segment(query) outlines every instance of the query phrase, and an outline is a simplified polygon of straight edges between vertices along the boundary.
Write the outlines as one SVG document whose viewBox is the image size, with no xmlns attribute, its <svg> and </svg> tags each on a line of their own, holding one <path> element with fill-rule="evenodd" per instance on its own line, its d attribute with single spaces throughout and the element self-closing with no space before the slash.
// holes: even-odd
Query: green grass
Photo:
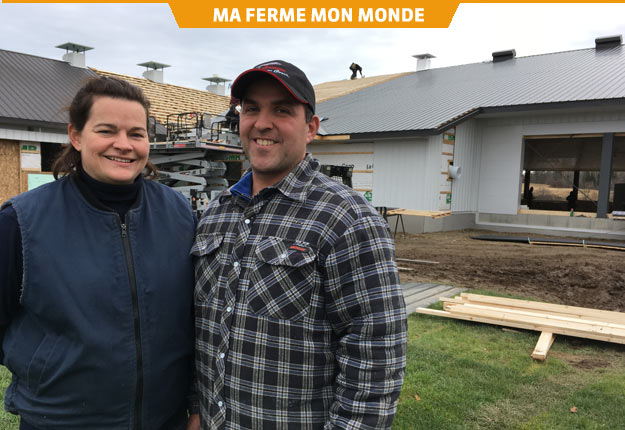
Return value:
<svg viewBox="0 0 625 430">
<path fill-rule="evenodd" d="M 522 331 L 503 331 L 501 327 L 412 313 L 409 317 L 409 335 L 407 369 L 393 430 L 474 430 L 567 430 L 588 429 L 625 430 L 625 345 L 557 336 L 545 362 L 538 362 L 529 357 L 538 339 L 538 332 Z M 0 430 L 17 430 L 19 419 L 9 413 L 0 412 Z M 3 394 L 10 380 L 9 372 L 0 366 L 0 389 Z M 578 408 L 576 413 L 569 412 L 572 407 Z"/>
<path fill-rule="evenodd" d="M 530 356 L 538 339 L 539 332 L 523 331 L 503 331 L 501 327 L 412 313 L 409 317 L 409 335 L 407 369 L 393 430 L 423 429 L 554 430 L 595 429 L 625 430 L 625 346 L 616 344 L 557 336 L 545 362 L 534 361 Z M 578 408 L 576 414 L 570 411 L 572 407 Z"/>
<path fill-rule="evenodd" d="M 2 401 L 2 405 L 0 413 L 0 430 L 17 430 L 19 427 L 19 421 L 18 417 L 14 415 L 4 411 L 3 404 L 4 406 L 4 395 L 6 390 L 11 380 L 11 375 L 9 371 L 4 366 L 0 366 L 0 398 Z"/>
</svg>

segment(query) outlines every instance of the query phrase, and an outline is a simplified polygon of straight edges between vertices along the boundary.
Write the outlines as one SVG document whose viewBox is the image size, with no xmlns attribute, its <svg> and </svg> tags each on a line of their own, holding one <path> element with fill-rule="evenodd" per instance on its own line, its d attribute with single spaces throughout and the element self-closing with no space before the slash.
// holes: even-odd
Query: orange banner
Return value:
<svg viewBox="0 0 625 430">
<path fill-rule="evenodd" d="M 169 4 L 179 28 L 448 28 L 459 5 L 459 1 L 443 0 L 395 0 L 387 4 L 363 5 L 363 1 L 345 0 L 338 4 L 334 1 L 318 0 L 312 8 L 309 2 L 298 5 L 295 1 L 277 0 L 263 2 L 244 0 L 236 2 L 213 2 L 205 0 L 169 0 Z M 33 0 L 3 0 L 3 3 L 166 3 L 162 1 L 108 1 L 104 0 L 86 1 L 67 0 L 57 1 Z M 531 1 L 527 2 L 483 1 L 468 1 L 467 3 L 593 3 L 586 1 Z M 601 3 L 622 3 L 622 1 L 601 1 Z"/>
</svg>

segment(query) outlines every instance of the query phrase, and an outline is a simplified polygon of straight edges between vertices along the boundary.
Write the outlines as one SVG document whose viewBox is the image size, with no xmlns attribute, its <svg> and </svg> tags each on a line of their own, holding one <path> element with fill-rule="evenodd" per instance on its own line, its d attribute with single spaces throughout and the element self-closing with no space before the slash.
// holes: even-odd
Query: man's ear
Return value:
<svg viewBox="0 0 625 430">
<path fill-rule="evenodd" d="M 313 115 L 311 121 L 307 123 L 308 130 L 307 131 L 307 144 L 309 144 L 315 137 L 319 128 L 320 122 L 319 118 L 317 115 Z"/>
<path fill-rule="evenodd" d="M 69 124 L 68 127 L 68 134 L 70 141 L 71 145 L 79 152 L 81 151 L 81 142 L 80 140 L 81 134 L 76 128 L 73 124 Z"/>
</svg>

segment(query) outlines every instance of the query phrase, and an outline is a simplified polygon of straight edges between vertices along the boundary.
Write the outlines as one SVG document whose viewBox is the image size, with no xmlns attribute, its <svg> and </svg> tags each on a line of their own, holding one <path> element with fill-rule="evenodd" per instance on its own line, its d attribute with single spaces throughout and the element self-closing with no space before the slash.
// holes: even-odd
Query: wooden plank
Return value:
<svg viewBox="0 0 625 430">
<path fill-rule="evenodd" d="M 387 216 L 396 215 L 401 215 L 422 216 L 439 217 L 451 215 L 451 211 L 429 211 L 421 210 L 399 209 L 394 209 L 387 211 Z"/>
<path fill-rule="evenodd" d="M 531 357 L 537 360 L 545 360 L 548 352 L 555 339 L 555 335 L 550 332 L 541 332 L 541 334 L 533 352 L 532 351 Z"/>
<path fill-rule="evenodd" d="M 315 143 L 317 142 L 315 141 L 331 141 L 346 140 L 350 140 L 350 136 L 349 134 L 346 134 L 342 135 L 326 135 L 328 136 L 320 135 L 316 135 L 314 139 Z"/>
<path fill-rule="evenodd" d="M 423 264 L 440 264 L 440 262 L 434 261 L 422 260 L 414 259 L 396 258 L 396 261 L 401 262 L 405 262 Z"/>
<path fill-rule="evenodd" d="M 472 302 L 490 303 L 507 305 L 522 308 L 526 308 L 536 310 L 545 310 L 549 311 L 595 318 L 599 318 L 621 324 L 625 322 L 625 313 L 588 308 L 554 304 L 534 301 L 507 298 L 481 295 L 469 293 L 462 293 L 461 297 Z"/>
<path fill-rule="evenodd" d="M 524 310 L 531 309 L 539 311 L 544 314 L 558 316 L 564 316 L 575 319 L 584 319 L 589 318 L 593 320 L 621 324 L 624 322 L 616 320 L 612 315 L 603 316 L 600 314 L 593 314 L 586 312 L 587 316 L 580 313 L 572 313 L 564 311 L 553 310 L 549 309 L 544 306 L 526 306 L 525 303 L 521 306 L 515 306 L 507 304 L 497 303 L 492 303 L 487 300 L 468 300 L 462 297 L 448 298 L 442 297 L 439 299 L 443 302 L 455 303 L 464 304 L 462 303 L 486 304 L 489 306 L 505 309 Z M 530 304 L 553 305 L 547 303 L 528 301 L 526 302 Z M 584 310 L 593 311 L 595 309 L 586 308 L 580 308 Z M 609 311 L 599 311 L 602 312 L 611 312 Z M 483 296 L 488 298 L 489 296 Z"/>
<path fill-rule="evenodd" d="M 579 332 L 572 330 L 557 328 L 550 329 L 546 327 L 545 328 L 535 327 L 530 327 L 526 324 L 513 321 L 505 321 L 487 318 L 481 316 L 458 314 L 453 314 L 450 312 L 424 308 L 418 308 L 414 311 L 418 313 L 443 317 L 483 323 L 536 331 L 549 331 L 555 334 L 577 337 L 610 342 L 615 343 L 625 344 L 625 339 L 616 338 L 599 334 L 586 332 Z"/>
<path fill-rule="evenodd" d="M 463 305 L 452 304 L 448 310 L 453 314 L 458 314 L 490 319 L 492 321 L 502 321 L 501 325 L 506 325 L 505 322 L 512 322 L 520 324 L 524 324 L 526 328 L 538 331 L 549 331 L 555 333 L 559 332 L 555 330 L 562 330 L 571 333 L 576 333 L 576 336 L 583 337 L 585 333 L 603 336 L 608 339 L 618 339 L 622 342 L 625 342 L 625 329 L 580 323 L 569 322 L 516 314 L 510 312 L 482 309 L 468 308 Z"/>
<path fill-rule="evenodd" d="M 485 305 L 472 303 L 454 304 L 446 302 L 445 307 L 449 306 L 451 311 L 451 306 L 463 306 L 467 308 L 474 309 L 492 310 L 492 311 L 505 313 L 507 315 L 516 315 L 534 317 L 538 319 L 543 318 L 548 320 L 568 322 L 579 324 L 587 324 L 591 326 L 597 326 L 606 327 L 624 330 L 625 334 L 625 324 L 618 324 L 594 319 L 570 317 L 563 314 L 556 315 L 552 314 L 548 314 L 540 311 L 533 312 L 529 310 L 523 310 Z"/>
</svg>

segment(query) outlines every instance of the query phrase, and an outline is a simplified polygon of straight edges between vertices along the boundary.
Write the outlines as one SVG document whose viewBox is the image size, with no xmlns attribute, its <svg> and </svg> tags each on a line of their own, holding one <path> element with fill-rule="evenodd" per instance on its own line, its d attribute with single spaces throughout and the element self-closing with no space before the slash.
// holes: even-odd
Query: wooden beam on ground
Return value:
<svg viewBox="0 0 625 430">
<path fill-rule="evenodd" d="M 401 262 L 415 263 L 422 264 L 440 264 L 440 262 L 434 261 L 422 260 L 414 259 L 396 258 L 396 261 Z"/>
<path fill-rule="evenodd" d="M 614 339 L 618 343 L 625 343 L 625 329 L 611 327 L 598 324 L 592 324 L 554 320 L 550 319 L 533 316 L 515 314 L 511 312 L 487 309 L 468 308 L 462 305 L 452 304 L 449 310 L 452 314 L 459 314 L 486 318 L 492 321 L 501 321 L 503 326 L 505 322 L 514 322 L 519 324 L 523 324 L 525 328 L 538 331 L 551 331 L 555 333 L 581 337 L 586 333 L 601 337 L 606 340 Z"/>
<path fill-rule="evenodd" d="M 481 295 L 466 293 L 452 298 L 439 298 L 443 303 L 444 311 L 421 308 L 415 310 L 419 313 L 472 321 L 522 329 L 538 331 L 542 333 L 532 355 L 535 359 L 544 360 L 557 334 L 617 343 L 625 344 L 625 313 L 531 301 Z"/>
<path fill-rule="evenodd" d="M 543 310 L 568 314 L 569 316 L 576 315 L 613 322 L 625 324 L 625 313 L 564 305 L 533 301 L 481 295 L 466 293 L 462 293 L 460 297 L 471 302 L 488 303 L 538 310 Z"/>
<path fill-rule="evenodd" d="M 421 210 L 399 209 L 395 209 L 387 211 L 387 215 L 401 215 L 424 216 L 428 216 L 434 218 L 438 218 L 451 215 L 451 211 L 429 211 Z"/>
<path fill-rule="evenodd" d="M 477 309 L 488 311 L 501 312 L 506 318 L 527 317 L 535 317 L 537 321 L 550 320 L 556 323 L 566 323 L 583 324 L 600 327 L 617 329 L 625 331 L 625 324 L 620 324 L 611 322 L 594 320 L 587 318 L 570 317 L 563 314 L 549 314 L 539 311 L 533 312 L 527 309 L 523 310 L 510 308 L 506 308 L 498 306 L 490 306 L 472 303 L 461 303 L 463 304 L 445 302 L 445 310 L 450 310 L 454 306 L 460 305 L 464 308 Z"/>
<path fill-rule="evenodd" d="M 541 332 L 541 334 L 533 352 L 532 351 L 531 357 L 537 360 L 545 360 L 548 352 L 555 339 L 555 334 L 548 332 Z"/>
<path fill-rule="evenodd" d="M 424 308 L 417 308 L 414 312 L 424 314 L 459 319 L 468 321 L 485 323 L 528 330 L 541 331 L 550 331 L 555 334 L 559 334 L 569 336 L 585 338 L 616 343 L 625 344 L 625 339 L 613 338 L 609 336 L 587 332 L 558 328 L 542 327 L 539 325 L 533 325 L 521 322 L 503 320 L 468 314 L 458 314 L 450 312 Z"/>
</svg>

